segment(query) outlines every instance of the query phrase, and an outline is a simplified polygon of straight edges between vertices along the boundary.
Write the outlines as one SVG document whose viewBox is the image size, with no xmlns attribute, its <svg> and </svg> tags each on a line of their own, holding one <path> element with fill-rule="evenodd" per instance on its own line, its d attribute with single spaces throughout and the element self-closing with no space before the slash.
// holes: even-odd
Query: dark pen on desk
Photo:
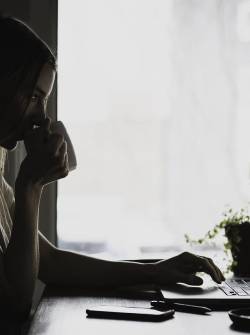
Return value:
<svg viewBox="0 0 250 335">
<path fill-rule="evenodd" d="M 172 308 L 176 311 L 188 313 L 199 314 L 204 314 L 208 313 L 212 311 L 210 308 L 204 306 L 188 305 L 190 304 L 175 303 L 164 301 L 151 301 L 151 306 L 154 308 L 163 311 Z"/>
<path fill-rule="evenodd" d="M 156 288 L 157 293 L 159 297 L 159 300 L 155 300 L 151 301 L 151 306 L 156 309 L 162 310 L 172 308 L 176 311 L 197 314 L 205 314 L 213 311 L 209 308 L 204 306 L 199 306 L 188 304 L 178 303 L 172 302 L 168 302 L 164 297 L 161 290 L 158 288 Z"/>
</svg>

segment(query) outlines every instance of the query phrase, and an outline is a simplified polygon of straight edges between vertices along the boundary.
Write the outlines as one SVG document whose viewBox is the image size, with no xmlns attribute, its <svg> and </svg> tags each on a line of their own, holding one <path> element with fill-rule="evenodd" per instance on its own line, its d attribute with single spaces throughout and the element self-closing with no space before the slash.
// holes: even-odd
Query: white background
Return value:
<svg viewBox="0 0 250 335">
<path fill-rule="evenodd" d="M 198 238 L 220 220 L 227 203 L 236 209 L 245 205 L 250 199 L 249 177 L 250 173 L 250 47 L 250 2 L 237 0 L 193 0 L 76 0 L 72 2 L 59 0 L 58 118 L 64 121 L 76 150 L 78 161 L 78 169 L 59 182 L 58 217 L 58 235 L 61 240 L 84 242 L 105 242 L 111 250 L 136 251 L 138 247 L 155 245 L 164 247 L 182 245 L 184 232 Z"/>
</svg>

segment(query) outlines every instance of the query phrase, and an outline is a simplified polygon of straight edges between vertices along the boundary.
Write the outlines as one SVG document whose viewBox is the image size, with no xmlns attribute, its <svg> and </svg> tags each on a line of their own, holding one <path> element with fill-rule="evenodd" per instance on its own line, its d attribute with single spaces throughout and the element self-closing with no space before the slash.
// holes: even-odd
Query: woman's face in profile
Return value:
<svg viewBox="0 0 250 335">
<path fill-rule="evenodd" d="M 22 116 L 19 111 L 22 110 L 22 106 L 17 106 L 17 110 L 13 110 L 5 119 L 0 121 L 0 146 L 1 146 L 9 150 L 15 149 L 18 141 L 23 140 L 25 134 L 28 130 L 32 129 L 34 125 L 40 125 L 42 121 L 46 118 L 46 108 L 47 102 L 52 90 L 55 78 L 55 71 L 50 64 L 46 63 L 42 68 L 33 92 L 29 104 Z"/>
</svg>

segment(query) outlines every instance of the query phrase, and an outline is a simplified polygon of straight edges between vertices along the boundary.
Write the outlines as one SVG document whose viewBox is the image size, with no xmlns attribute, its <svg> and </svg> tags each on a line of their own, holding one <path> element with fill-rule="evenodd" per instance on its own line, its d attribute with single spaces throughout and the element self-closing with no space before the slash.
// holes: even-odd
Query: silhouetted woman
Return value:
<svg viewBox="0 0 250 335">
<path fill-rule="evenodd" d="M 112 288 L 125 285 L 154 283 L 158 285 L 179 282 L 195 285 L 202 285 L 202 279 L 194 274 L 198 271 L 203 271 L 209 274 L 219 284 L 224 278 L 220 271 L 210 259 L 185 252 L 175 257 L 150 264 L 103 260 L 72 252 L 59 249 L 53 245 L 38 231 L 38 216 L 40 199 L 44 186 L 50 182 L 55 181 L 68 175 L 68 160 L 66 143 L 61 135 L 52 132 L 50 128 L 51 121 L 46 114 L 46 105 L 52 90 L 56 72 L 56 61 L 55 57 L 47 45 L 24 23 L 11 17 L 0 17 L 0 158 L 1 163 L 0 184 L 0 304 L 2 309 L 14 315 L 19 319 L 25 318 L 29 313 L 35 284 L 37 277 L 45 283 L 88 288 Z M 15 182 L 15 193 L 4 178 L 4 165 L 7 151 L 15 148 L 18 141 L 24 141 L 27 150 L 27 154 L 22 163 Z"/>
</svg>

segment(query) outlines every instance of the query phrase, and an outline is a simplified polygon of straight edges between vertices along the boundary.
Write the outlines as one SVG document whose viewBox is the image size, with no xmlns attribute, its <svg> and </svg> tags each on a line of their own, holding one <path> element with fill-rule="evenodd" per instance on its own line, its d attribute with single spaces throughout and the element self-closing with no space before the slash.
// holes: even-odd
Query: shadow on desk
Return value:
<svg viewBox="0 0 250 335">
<path fill-rule="evenodd" d="M 133 286 L 125 287 L 110 289 L 86 289 L 75 287 L 47 286 L 44 291 L 43 298 L 50 297 L 75 297 L 83 296 L 85 297 L 89 296 L 93 297 L 97 297 L 102 296 L 114 298 L 124 298 L 141 300 L 150 299 L 152 300 L 158 298 L 158 294 L 155 287 L 149 285 L 145 286 L 139 285 L 141 286 Z"/>
</svg>

